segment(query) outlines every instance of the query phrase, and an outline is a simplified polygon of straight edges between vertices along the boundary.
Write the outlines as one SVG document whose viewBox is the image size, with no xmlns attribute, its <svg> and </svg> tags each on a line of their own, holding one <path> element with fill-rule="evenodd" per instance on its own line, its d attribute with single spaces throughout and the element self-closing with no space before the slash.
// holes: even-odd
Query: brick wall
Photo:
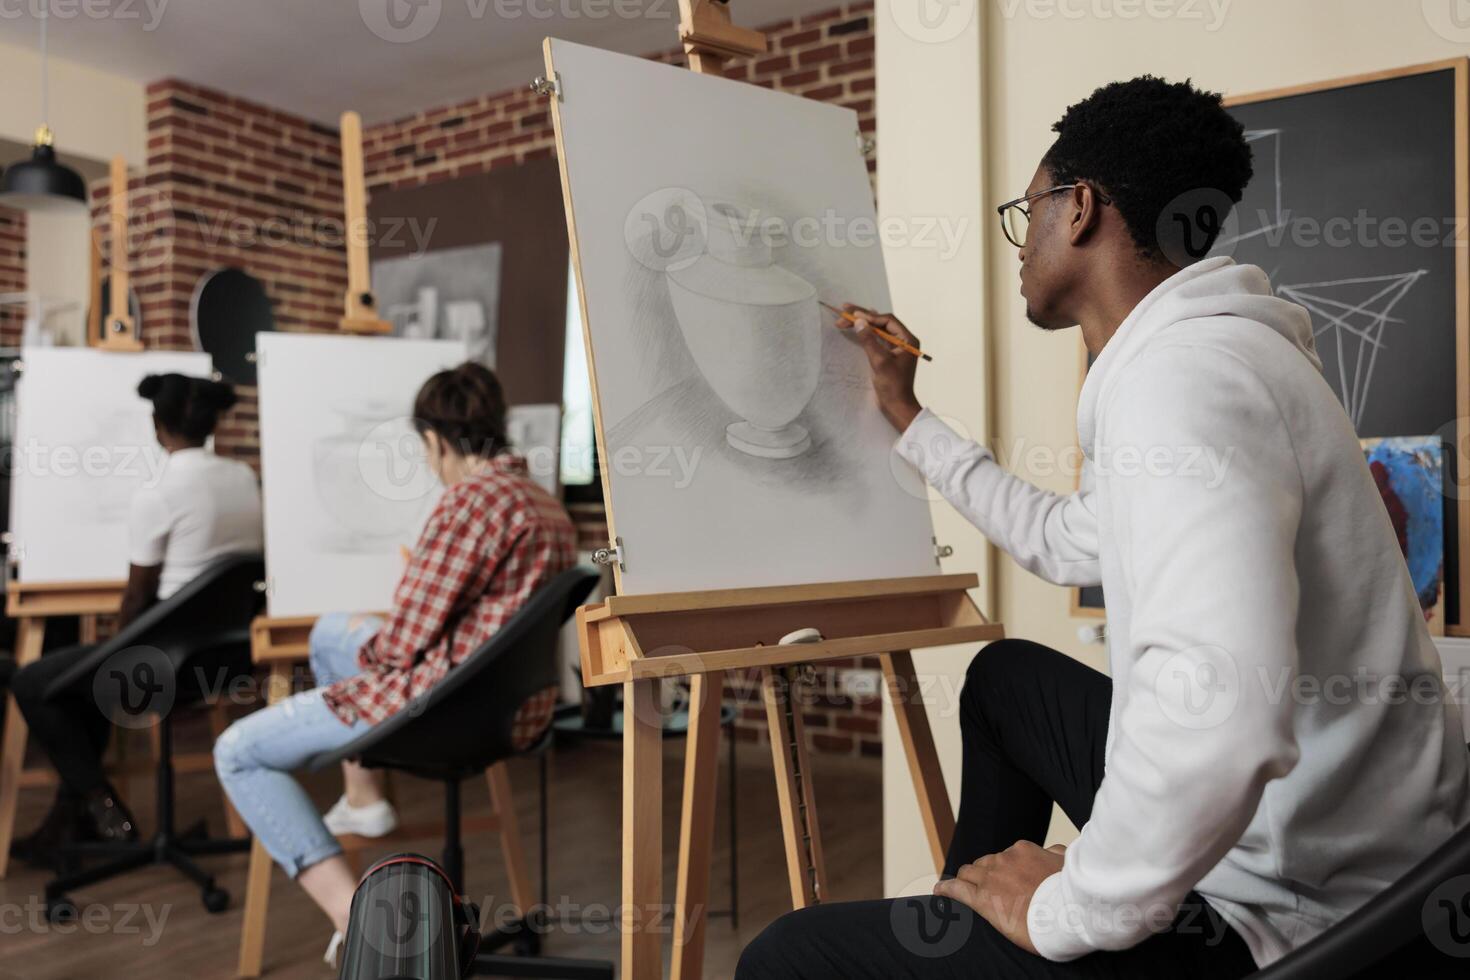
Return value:
<svg viewBox="0 0 1470 980">
<path fill-rule="evenodd" d="M 286 113 L 173 78 L 148 85 L 146 167 L 130 173 L 130 249 L 134 287 L 142 308 L 144 341 L 152 349 L 192 349 L 189 312 L 194 290 L 205 273 L 227 266 L 239 267 L 262 281 L 272 303 L 278 330 L 334 329 L 341 314 L 346 275 L 342 239 L 342 198 L 338 134 L 333 130 Z M 240 388 L 241 401 L 217 430 L 217 450 L 257 464 L 259 448 L 258 417 L 254 388 Z M 105 178 L 92 184 L 94 218 L 104 223 L 110 186 Z"/>
<path fill-rule="evenodd" d="M 555 153 L 554 136 L 545 100 L 522 87 L 419 112 L 410 116 L 364 129 L 365 167 L 369 189 L 410 187 L 479 173 Z M 875 134 L 872 3 L 859 2 L 763 27 L 771 45 L 768 53 L 757 58 L 734 61 L 726 65 L 725 76 L 851 108 L 858 112 L 862 131 Z M 826 752 L 876 754 L 880 752 L 880 701 L 874 696 L 855 702 L 841 692 L 840 673 L 851 669 L 878 670 L 877 658 L 830 663 L 804 692 L 804 716 L 814 747 Z M 766 727 L 756 674 L 727 675 L 727 695 L 738 707 L 737 735 L 746 740 L 763 740 Z M 681 50 L 672 49 L 651 56 L 654 60 L 681 65 L 686 62 Z M 596 535 L 590 519 L 586 527 Z"/>
<path fill-rule="evenodd" d="M 555 153 L 553 132 L 546 101 L 522 87 L 424 111 L 364 129 L 365 168 L 369 186 L 406 187 L 478 173 Z M 724 75 L 774 89 L 847 106 L 858 112 L 862 131 L 875 133 L 872 2 L 856 2 L 798 19 L 764 26 L 771 51 L 759 58 L 735 60 L 727 64 Z M 649 56 L 655 61 L 684 65 L 683 51 L 672 49 Z"/>
<path fill-rule="evenodd" d="M 0 208 L 0 293 L 23 291 L 26 287 L 26 217 L 24 212 L 7 208 Z M 20 306 L 0 306 L 0 347 L 13 347 L 19 345 L 24 319 L 24 308 Z"/>
</svg>

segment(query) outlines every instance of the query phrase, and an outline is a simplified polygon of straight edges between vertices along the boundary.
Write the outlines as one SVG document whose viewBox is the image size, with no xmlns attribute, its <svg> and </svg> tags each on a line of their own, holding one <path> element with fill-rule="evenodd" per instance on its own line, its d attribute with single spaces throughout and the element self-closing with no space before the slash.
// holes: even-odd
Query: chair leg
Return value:
<svg viewBox="0 0 1470 980">
<path fill-rule="evenodd" d="M 220 796 L 229 836 L 233 838 L 243 838 L 249 836 L 249 830 L 233 806 L 221 785 Z M 210 725 L 213 740 L 217 742 L 229 723 L 229 718 L 226 711 L 227 703 L 224 698 L 217 698 L 209 707 Z"/>
<path fill-rule="evenodd" d="M 543 915 L 549 915 L 550 904 L 549 895 L 549 805 L 548 774 L 550 749 L 541 753 L 539 760 L 539 854 L 541 891 L 540 896 Z"/>
<path fill-rule="evenodd" d="M 509 777 L 507 764 L 502 761 L 485 770 L 492 800 L 497 815 L 502 851 L 510 880 L 511 894 L 516 907 L 517 917 L 523 919 L 530 915 L 535 903 L 527 871 L 525 853 Z"/>
<path fill-rule="evenodd" d="M 459 779 L 452 778 L 445 780 L 445 838 L 442 856 L 442 864 L 456 892 L 461 895 L 465 894 L 464 879 L 464 862 L 461 838 L 461 804 Z"/>
<path fill-rule="evenodd" d="M 239 851 L 247 842 L 240 840 L 212 840 L 205 837 L 179 836 L 176 830 L 171 718 L 164 714 L 155 727 L 155 743 L 158 753 L 156 773 L 156 831 L 151 839 L 128 842 L 105 842 L 75 845 L 62 850 L 63 866 L 68 871 L 46 882 L 45 891 L 48 913 L 54 917 L 75 911 L 66 892 L 146 866 L 160 864 L 171 865 L 200 887 L 205 908 L 212 913 L 223 911 L 229 902 L 228 893 L 217 887 L 213 878 L 193 861 L 191 856 Z M 103 858 L 103 862 L 74 872 L 70 871 L 71 862 L 89 857 Z"/>
</svg>

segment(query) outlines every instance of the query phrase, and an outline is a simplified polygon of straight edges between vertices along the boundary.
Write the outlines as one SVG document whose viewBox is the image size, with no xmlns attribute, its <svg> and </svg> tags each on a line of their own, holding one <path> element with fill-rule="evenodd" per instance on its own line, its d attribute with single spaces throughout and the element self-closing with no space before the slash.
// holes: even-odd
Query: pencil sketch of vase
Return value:
<svg viewBox="0 0 1470 980">
<path fill-rule="evenodd" d="M 324 534 L 324 543 L 336 551 L 370 553 L 398 544 L 411 543 L 424 497 L 413 485 L 424 477 L 422 461 L 406 457 L 405 448 L 417 444 L 417 438 L 398 405 L 366 402 L 332 406 L 341 427 L 313 442 L 313 478 L 317 498 L 337 526 Z M 400 425 L 401 434 L 386 431 Z"/>
<path fill-rule="evenodd" d="M 742 418 L 725 429 L 728 445 L 749 455 L 779 460 L 800 456 L 812 446 L 808 431 L 795 421 L 816 392 L 820 371 L 820 320 L 816 291 L 808 281 L 773 263 L 771 243 L 750 220 L 747 211 L 723 202 L 709 208 L 706 249 L 694 263 L 666 272 L 674 312 L 689 351 L 705 380 L 728 408 Z"/>
</svg>

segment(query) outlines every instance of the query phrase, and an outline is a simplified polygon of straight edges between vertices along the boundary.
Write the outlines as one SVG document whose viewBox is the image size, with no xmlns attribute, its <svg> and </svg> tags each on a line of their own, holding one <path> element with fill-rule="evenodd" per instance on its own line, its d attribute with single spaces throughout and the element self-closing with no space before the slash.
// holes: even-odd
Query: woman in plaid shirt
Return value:
<svg viewBox="0 0 1470 980">
<path fill-rule="evenodd" d="M 496 632 L 538 588 L 575 562 L 575 531 L 563 507 L 527 476 L 525 460 L 508 452 L 503 394 L 495 374 L 480 364 L 468 363 L 429 378 L 418 394 L 414 409 L 415 424 L 424 441 L 429 465 L 446 487 L 407 563 L 387 619 L 339 614 L 322 617 L 311 635 L 311 664 L 319 686 L 240 719 L 221 736 L 213 750 L 219 778 L 239 813 L 272 856 L 308 892 L 343 934 L 356 881 L 331 828 L 290 773 L 312 756 L 350 742 L 431 688 Z M 329 814 L 337 832 L 386 831 L 397 821 L 372 777 L 355 766 L 348 766 L 348 794 Z M 530 700 L 517 720 L 533 739 L 549 723 L 555 689 Z"/>
</svg>

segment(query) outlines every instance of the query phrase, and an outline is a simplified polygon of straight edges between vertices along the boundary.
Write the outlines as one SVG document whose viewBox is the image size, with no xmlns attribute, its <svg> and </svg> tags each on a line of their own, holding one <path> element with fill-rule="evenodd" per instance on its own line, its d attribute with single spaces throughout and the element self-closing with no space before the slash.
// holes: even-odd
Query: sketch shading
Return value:
<svg viewBox="0 0 1470 980">
<path fill-rule="evenodd" d="M 1434 635 L 1444 634 L 1443 596 L 1444 592 L 1444 516 L 1443 445 L 1439 436 L 1364 439 L 1362 443 L 1372 474 L 1381 494 L 1408 566 L 1411 579 L 1426 621 Z"/>
<path fill-rule="evenodd" d="M 1387 332 L 1390 325 L 1402 322 L 1391 315 L 1395 307 L 1425 274 L 1427 270 L 1417 270 L 1409 273 L 1362 277 L 1322 282 L 1280 285 L 1276 293 L 1307 308 L 1314 318 L 1314 338 L 1328 333 L 1335 350 L 1338 376 L 1336 390 L 1355 428 L 1360 430 L 1379 354 L 1389 343 Z"/>
<path fill-rule="evenodd" d="M 499 242 L 449 248 L 378 260 L 372 265 L 372 280 L 380 311 L 394 326 L 394 335 L 412 339 L 448 339 L 464 342 L 470 358 L 495 368 L 500 294 L 502 247 Z"/>
<path fill-rule="evenodd" d="M 548 65 L 578 97 L 559 103 L 556 116 L 593 379 L 610 522 L 624 549 L 619 588 L 627 594 L 929 575 L 937 570 L 928 502 L 918 478 L 892 451 L 898 435 L 878 411 L 866 356 L 853 339 L 824 321 L 818 301 L 890 308 L 871 185 L 851 110 L 552 39 Z"/>
<path fill-rule="evenodd" d="M 403 549 L 412 547 L 440 491 L 410 417 L 415 394 L 429 375 L 465 361 L 465 345 L 460 341 L 272 333 L 256 337 L 259 384 L 262 477 L 269 612 L 276 616 L 315 615 L 337 609 L 387 609 L 403 566 Z"/>
<path fill-rule="evenodd" d="M 338 420 L 337 428 L 317 439 L 312 446 L 312 466 L 316 495 L 326 519 L 315 526 L 320 547 L 335 552 L 369 554 L 412 540 L 423 521 L 432 495 L 434 477 L 428 471 L 421 443 L 410 421 L 412 401 L 364 399 L 331 404 L 322 410 Z"/>
<path fill-rule="evenodd" d="M 725 427 L 728 445 L 754 456 L 777 459 L 799 456 L 812 448 L 807 430 L 795 421 L 815 393 L 820 371 L 820 325 L 816 293 L 811 283 L 773 263 L 771 244 L 760 239 L 751 226 L 752 211 L 721 202 L 709 208 L 705 250 L 694 262 L 667 270 L 670 300 L 685 342 L 701 372 L 723 403 L 743 419 Z"/>
</svg>

